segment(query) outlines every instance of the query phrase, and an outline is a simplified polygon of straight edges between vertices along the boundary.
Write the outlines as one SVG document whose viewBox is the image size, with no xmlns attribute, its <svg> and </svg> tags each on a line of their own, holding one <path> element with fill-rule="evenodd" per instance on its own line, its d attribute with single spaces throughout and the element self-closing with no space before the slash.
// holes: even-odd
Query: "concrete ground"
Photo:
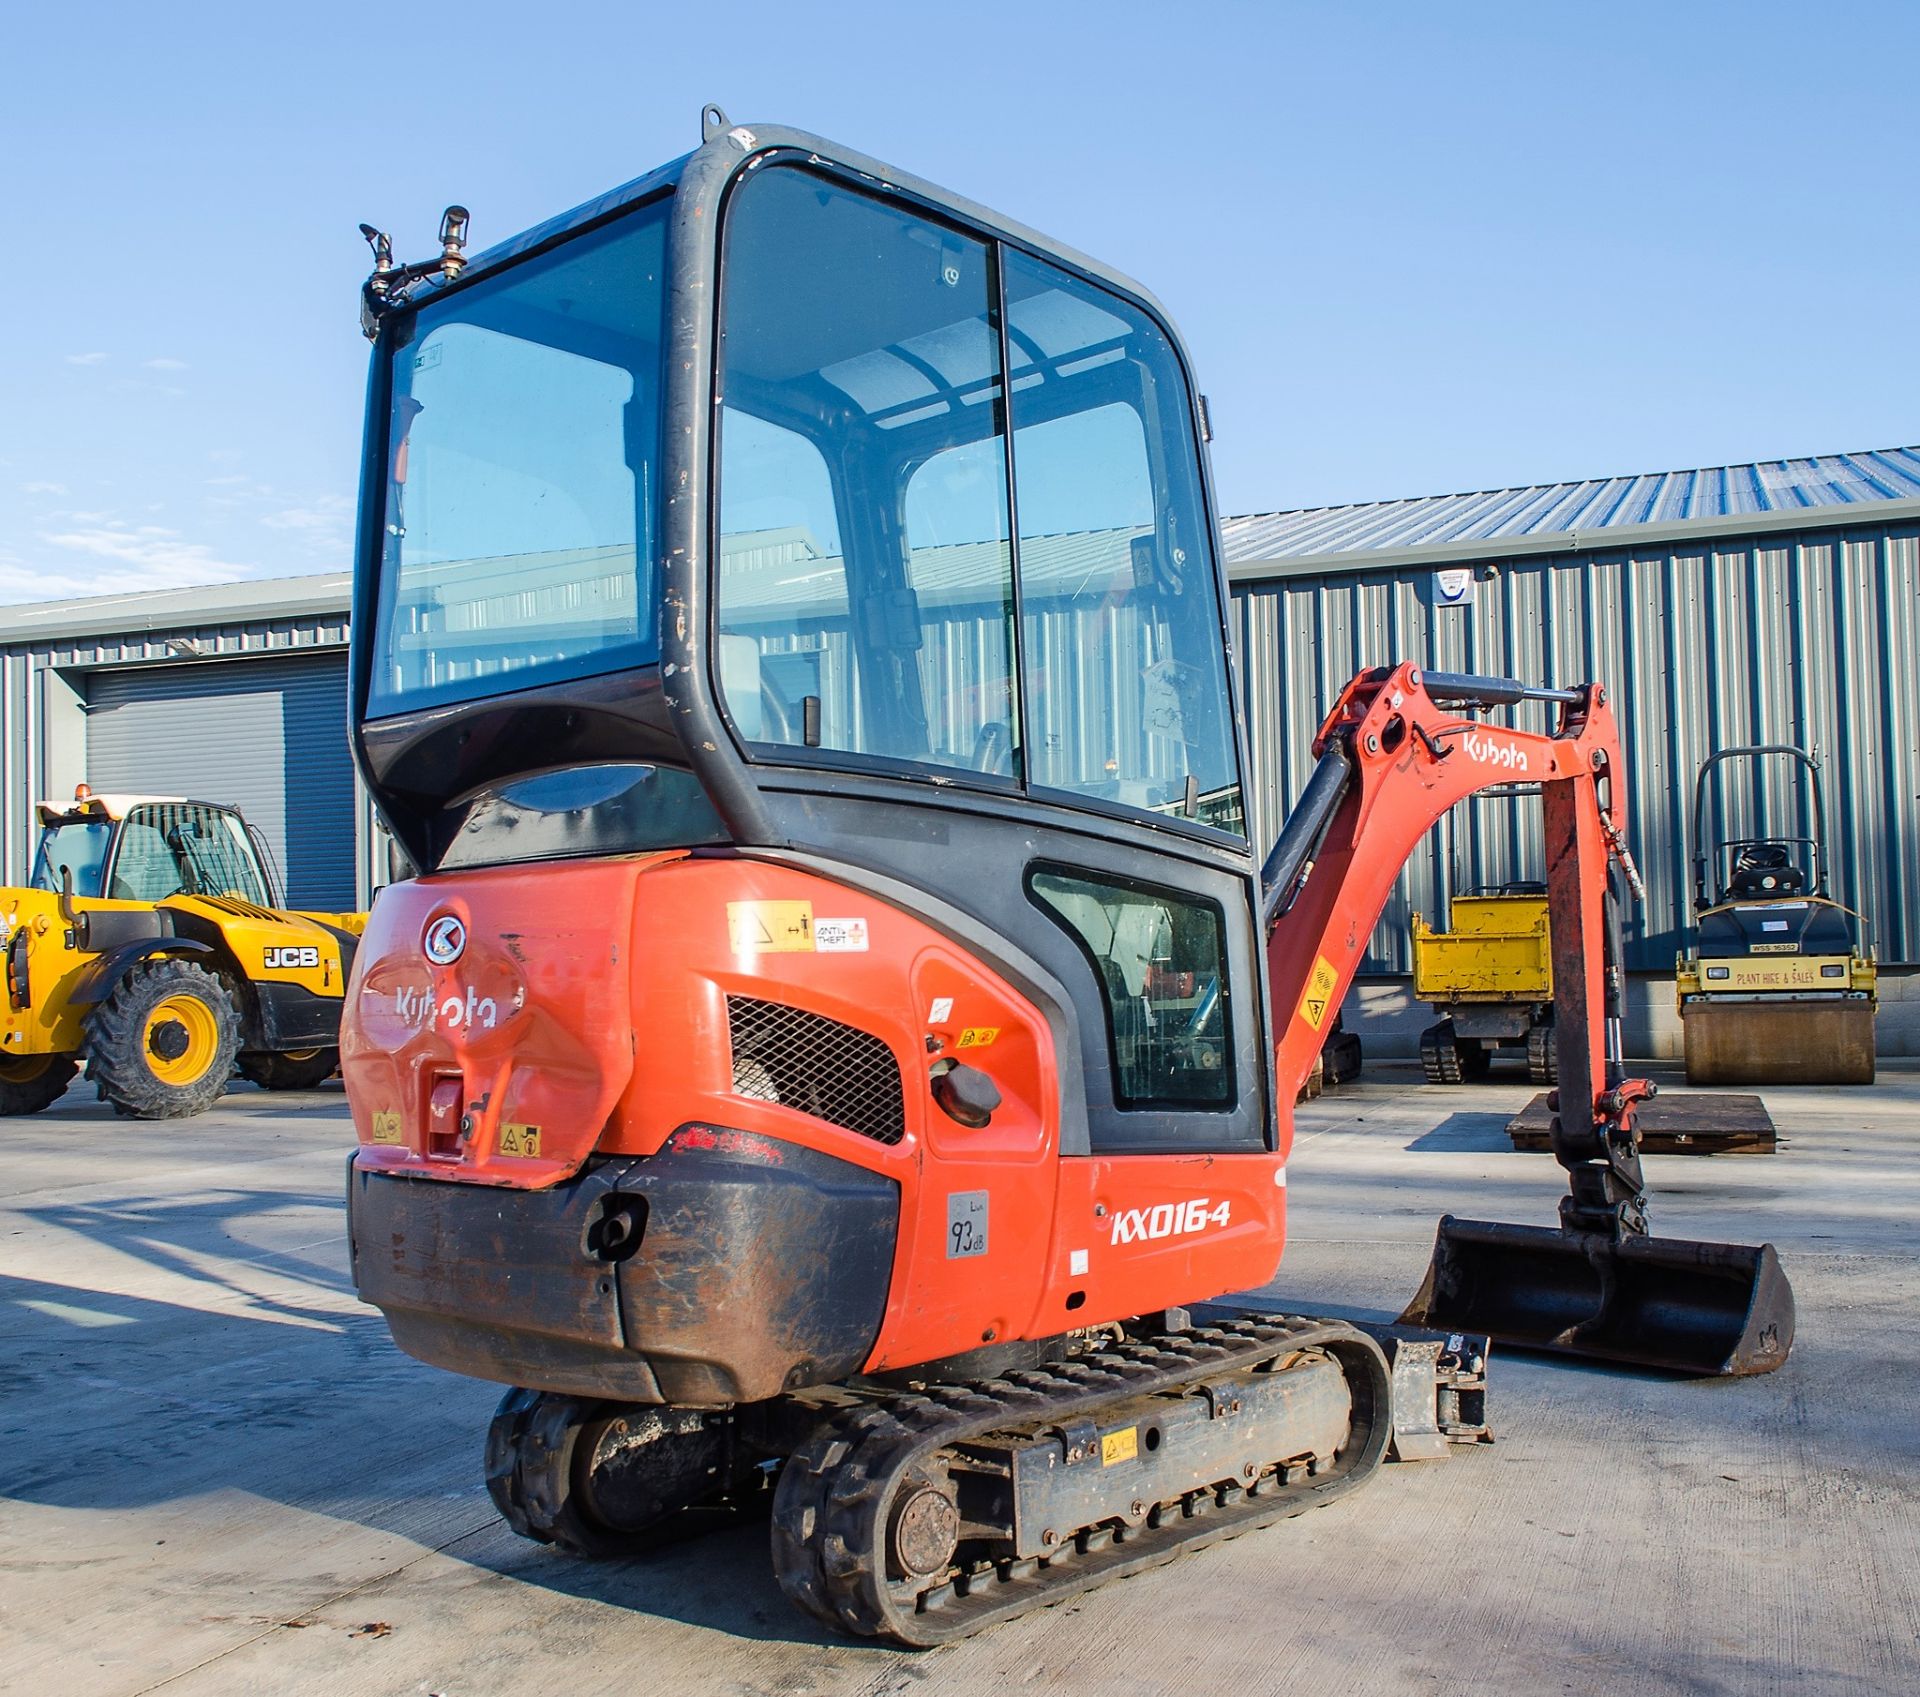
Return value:
<svg viewBox="0 0 1920 1697">
<path fill-rule="evenodd" d="M 1897 1064 L 1872 1091 L 1767 1091 L 1786 1140 L 1775 1157 L 1653 1158 L 1656 1230 L 1777 1244 L 1799 1294 L 1799 1342 L 1788 1366 L 1765 1380 L 1709 1383 L 1495 1356 L 1496 1446 L 1430 1465 L 1391 1467 L 1354 1498 L 932 1653 L 910 1654 L 832 1638 L 789 1608 L 770 1576 L 763 1529 L 739 1530 L 645 1561 L 599 1567 L 550 1554 L 505 1532 L 479 1481 L 480 1437 L 498 1391 L 411 1363 L 346 1288 L 340 1190 L 348 1130 L 339 1089 L 275 1098 L 244 1088 L 204 1119 L 169 1126 L 120 1123 L 78 1091 L 49 1114 L 0 1123 L 0 1690 L 68 1697 L 156 1692 L 440 1693 L 449 1697 L 626 1691 L 879 1697 L 910 1691 L 1369 1693 L 1887 1693 L 1920 1687 L 1920 1072 Z M 1441 1089 L 1392 1064 L 1303 1110 L 1290 1190 L 1295 1230 L 1276 1306 L 1386 1316 L 1414 1289 L 1442 1210 L 1549 1224 L 1561 1185 L 1549 1157 L 1512 1153 L 1500 1129 L 1530 1092 L 1517 1082 Z"/>
</svg>

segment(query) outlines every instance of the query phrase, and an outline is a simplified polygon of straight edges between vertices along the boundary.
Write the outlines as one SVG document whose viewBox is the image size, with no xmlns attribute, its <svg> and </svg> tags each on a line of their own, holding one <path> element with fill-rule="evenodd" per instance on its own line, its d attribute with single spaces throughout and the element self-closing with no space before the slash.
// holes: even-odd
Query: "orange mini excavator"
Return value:
<svg viewBox="0 0 1920 1697">
<path fill-rule="evenodd" d="M 405 1349 L 432 1364 L 511 1385 L 486 1441 L 487 1484 L 515 1529 L 579 1553 L 618 1554 L 762 1503 L 782 1586 L 843 1630 L 927 1645 L 1343 1494 L 1381 1462 L 1394 1414 L 1386 1357 L 1366 1330 L 1287 1314 L 1192 1318 L 1189 1305 L 1270 1281 L 1281 1256 L 1293 1107 L 1402 863 L 1448 806 L 1480 788 L 1525 783 L 1543 795 L 1561 1064 L 1554 1145 L 1571 1184 L 1554 1228 L 1445 1220 L 1412 1323 L 1701 1372 L 1762 1372 L 1786 1358 L 1793 1303 L 1771 1250 L 1649 1237 L 1633 1116 L 1648 1087 L 1621 1075 L 1607 868 L 1625 855 L 1621 750 L 1604 692 L 1382 666 L 1353 679 L 1318 731 L 1318 767 L 1269 855 L 1250 842 L 1229 605 L 1208 481 L 1205 413 L 1166 313 L 1126 278 L 955 196 L 804 133 L 734 124 L 710 107 L 694 153 L 470 261 L 457 207 L 431 260 L 400 265 L 380 232 L 362 309 L 373 352 L 353 637 L 356 756 L 382 815 L 420 873 L 381 894 L 357 957 L 341 1044 L 359 1141 L 348 1180 L 353 1277 Z"/>
</svg>

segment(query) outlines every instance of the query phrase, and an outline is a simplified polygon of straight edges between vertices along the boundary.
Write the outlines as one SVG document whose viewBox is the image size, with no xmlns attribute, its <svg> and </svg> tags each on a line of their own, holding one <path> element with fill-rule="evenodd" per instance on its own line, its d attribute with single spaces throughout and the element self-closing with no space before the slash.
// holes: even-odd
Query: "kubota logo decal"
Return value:
<svg viewBox="0 0 1920 1697">
<path fill-rule="evenodd" d="M 445 914 L 430 921 L 423 936 L 423 949 L 429 960 L 439 965 L 450 965 L 462 956 L 466 942 L 466 932 L 463 922 L 455 915 Z"/>
<path fill-rule="evenodd" d="M 1518 745 L 1498 739 L 1479 730 L 1468 732 L 1462 740 L 1462 745 L 1471 758 L 1481 764 L 1501 769 L 1524 771 L 1530 766 L 1527 751 Z"/>
<path fill-rule="evenodd" d="M 481 997 L 473 988 L 456 985 L 451 993 L 436 1002 L 433 990 L 402 987 L 394 995 L 394 1011 L 402 1021 L 417 1028 L 443 1029 L 452 1031 L 496 1028 L 501 1012 L 495 997 Z"/>
<path fill-rule="evenodd" d="M 1183 1203 L 1165 1203 L 1146 1208 L 1122 1210 L 1113 1216 L 1112 1243 L 1117 1247 L 1128 1243 L 1198 1233 L 1210 1225 L 1224 1227 L 1230 1222 L 1230 1202 L 1224 1201 L 1214 1206 L 1208 1198 L 1197 1198 Z"/>
</svg>

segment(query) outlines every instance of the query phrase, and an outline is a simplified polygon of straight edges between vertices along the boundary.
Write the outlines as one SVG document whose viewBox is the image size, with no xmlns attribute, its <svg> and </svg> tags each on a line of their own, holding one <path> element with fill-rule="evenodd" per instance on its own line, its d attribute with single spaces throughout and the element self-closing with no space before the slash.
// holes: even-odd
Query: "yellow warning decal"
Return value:
<svg viewBox="0 0 1920 1697">
<path fill-rule="evenodd" d="M 1137 1428 L 1131 1427 L 1101 1435 L 1101 1457 L 1103 1466 L 1110 1465 L 1137 1458 Z"/>
<path fill-rule="evenodd" d="M 505 1123 L 501 1128 L 498 1151 L 501 1155 L 536 1159 L 540 1153 L 541 1127 L 519 1123 Z"/>
<path fill-rule="evenodd" d="M 727 903 L 729 942 L 734 953 L 813 952 L 815 947 L 812 905 L 810 901 L 747 901 Z"/>
<path fill-rule="evenodd" d="M 1327 1017 L 1338 982 L 1338 973 L 1324 956 L 1317 955 L 1299 1009 L 1299 1014 L 1316 1031 L 1320 1029 Z"/>
<path fill-rule="evenodd" d="M 373 1114 L 369 1139 L 371 1143 L 378 1145 L 399 1145 L 403 1139 L 401 1115 L 395 1111 L 378 1111 Z"/>
<path fill-rule="evenodd" d="M 961 1049 L 991 1045 L 996 1041 L 1003 1028 L 964 1028 L 957 1041 L 956 1047 Z"/>
</svg>

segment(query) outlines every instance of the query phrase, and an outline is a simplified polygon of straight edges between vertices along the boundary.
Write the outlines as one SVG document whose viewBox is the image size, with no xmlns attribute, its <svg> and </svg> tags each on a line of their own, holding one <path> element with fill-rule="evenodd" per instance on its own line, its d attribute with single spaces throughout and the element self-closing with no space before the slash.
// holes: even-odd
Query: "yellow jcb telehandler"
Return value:
<svg viewBox="0 0 1920 1697">
<path fill-rule="evenodd" d="M 343 991 L 365 915 L 291 912 L 279 907 L 269 861 L 258 835 L 232 807 L 174 798 L 94 795 L 81 784 L 71 805 L 40 804 L 41 834 L 27 886 L 0 889 L 0 955 L 4 961 L 4 996 L 0 998 L 0 1115 L 36 1113 L 60 1097 L 84 1061 L 100 1096 L 124 1115 L 146 1119 L 180 1118 L 203 1111 L 219 1097 L 235 1069 L 268 1089 L 311 1088 L 336 1070 Z"/>
</svg>

